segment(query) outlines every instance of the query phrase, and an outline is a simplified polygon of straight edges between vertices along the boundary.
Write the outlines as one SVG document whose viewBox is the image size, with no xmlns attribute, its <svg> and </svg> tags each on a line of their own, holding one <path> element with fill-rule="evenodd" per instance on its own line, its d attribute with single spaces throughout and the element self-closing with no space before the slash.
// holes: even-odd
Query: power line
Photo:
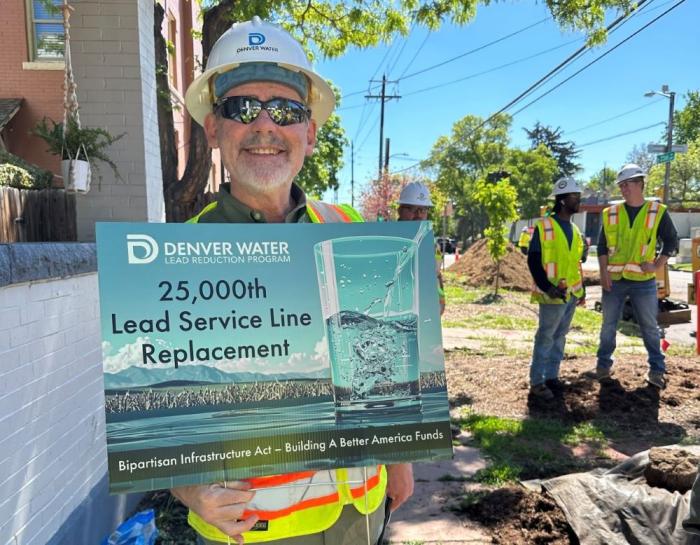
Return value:
<svg viewBox="0 0 700 545">
<path fill-rule="evenodd" d="M 532 59 L 542 55 L 562 48 L 581 40 L 582 39 L 576 39 L 554 47 L 543 50 L 533 54 L 487 70 L 471 74 L 464 77 L 428 87 L 407 93 L 403 95 L 405 97 L 454 84 L 483 75 L 485 75 Z"/>
<path fill-rule="evenodd" d="M 607 137 L 589 142 L 576 146 L 580 148 L 589 146 L 614 139 L 650 129 L 662 125 L 666 124 L 663 122 L 658 122 L 651 125 L 628 131 Z"/>
<path fill-rule="evenodd" d="M 547 21 L 552 17 L 546 17 L 546 18 L 521 28 L 507 35 L 498 38 L 490 42 L 451 58 L 436 64 L 407 75 L 401 75 L 399 79 L 407 79 L 417 75 L 439 67 L 489 47 L 521 33 Z M 375 78 L 386 58 L 390 50 L 388 50 L 385 54 L 377 69 L 371 79 Z M 365 92 L 365 90 L 360 90 L 343 95 L 343 99 L 348 97 L 357 95 Z M 430 32 L 419 49 L 420 51 L 428 38 Z M 394 43 L 392 41 L 392 48 Z M 411 66 L 409 65 L 406 69 Z"/>
<path fill-rule="evenodd" d="M 404 76 L 400 79 L 407 79 L 445 65 L 449 63 L 487 48 L 528 30 L 551 19 L 551 17 L 546 17 L 546 18 L 519 29 L 511 33 L 473 49 L 451 58 L 436 64 Z"/>
<path fill-rule="evenodd" d="M 671 11 L 686 1 L 687 0 L 681 0 L 664 12 L 647 23 L 618 43 L 610 49 L 594 59 L 590 62 L 542 94 L 535 99 L 512 114 L 514 116 L 521 112 L 552 92 L 595 63 L 602 59 L 635 36 L 666 15 Z"/>
<path fill-rule="evenodd" d="M 408 63 L 399 77 L 399 79 L 403 78 L 406 72 L 412 65 L 415 60 L 427 42 L 432 33 L 428 30 L 425 37 L 416 52 Z"/>
<path fill-rule="evenodd" d="M 652 101 L 648 101 L 643 105 L 608 118 L 583 127 L 581 127 L 571 131 L 563 131 L 563 134 L 570 135 L 579 132 L 601 125 L 642 109 L 649 107 L 665 99 L 664 98 L 660 98 Z"/>
<path fill-rule="evenodd" d="M 545 83 L 584 52 L 590 47 L 586 44 L 580 48 L 561 62 L 555 67 L 520 94 L 499 110 L 488 118 L 476 128 L 479 128 L 488 123 L 499 114 L 504 112 L 522 100 L 536 89 Z M 619 17 L 606 27 L 606 32 L 610 32 L 614 28 L 618 26 L 628 15 L 626 14 Z M 648 0 L 641 0 L 639 7 L 647 1 Z"/>
</svg>

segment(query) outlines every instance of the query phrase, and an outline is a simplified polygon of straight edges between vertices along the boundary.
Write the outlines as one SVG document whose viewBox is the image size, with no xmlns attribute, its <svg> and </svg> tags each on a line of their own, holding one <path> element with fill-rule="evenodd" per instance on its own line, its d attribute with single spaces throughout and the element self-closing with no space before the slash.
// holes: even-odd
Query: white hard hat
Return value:
<svg viewBox="0 0 700 545">
<path fill-rule="evenodd" d="M 639 165 L 632 163 L 623 166 L 619 171 L 617 175 L 616 182 L 618 184 L 630 179 L 639 177 L 646 178 L 646 174 L 642 168 Z"/>
<path fill-rule="evenodd" d="M 555 182 L 551 195 L 552 197 L 559 195 L 573 193 L 581 193 L 581 189 L 577 182 L 571 177 L 562 177 Z"/>
<path fill-rule="evenodd" d="M 399 204 L 413 205 L 431 207 L 433 206 L 430 197 L 430 192 L 426 185 L 420 182 L 410 182 L 403 187 L 400 194 L 399 201 L 398 199 Z"/>
<path fill-rule="evenodd" d="M 192 82 L 188 88 L 185 99 L 187 110 L 201 126 L 207 114 L 212 112 L 212 106 L 216 98 L 213 92 L 213 77 L 229 71 L 241 65 L 251 63 L 273 63 L 292 72 L 304 74 L 311 82 L 307 104 L 312 112 L 311 117 L 319 127 L 328 119 L 335 106 L 335 96 L 331 88 L 322 77 L 315 73 L 301 45 L 284 30 L 263 21 L 256 15 L 252 20 L 234 24 L 215 43 L 208 58 L 205 71 Z"/>
</svg>

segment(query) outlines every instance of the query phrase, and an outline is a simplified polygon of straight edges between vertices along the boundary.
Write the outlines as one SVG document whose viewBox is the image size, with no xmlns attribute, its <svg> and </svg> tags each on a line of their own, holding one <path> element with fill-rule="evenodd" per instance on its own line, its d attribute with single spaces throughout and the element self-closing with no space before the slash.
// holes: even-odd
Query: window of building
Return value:
<svg viewBox="0 0 700 545">
<path fill-rule="evenodd" d="M 168 50 L 168 67 L 170 83 L 173 87 L 177 88 L 177 50 L 176 46 L 177 42 L 177 20 L 169 14 L 168 21 L 168 42 L 167 46 Z"/>
<path fill-rule="evenodd" d="M 63 61 L 64 55 L 65 38 L 61 6 L 64 0 L 27 0 L 27 15 L 30 61 Z"/>
</svg>

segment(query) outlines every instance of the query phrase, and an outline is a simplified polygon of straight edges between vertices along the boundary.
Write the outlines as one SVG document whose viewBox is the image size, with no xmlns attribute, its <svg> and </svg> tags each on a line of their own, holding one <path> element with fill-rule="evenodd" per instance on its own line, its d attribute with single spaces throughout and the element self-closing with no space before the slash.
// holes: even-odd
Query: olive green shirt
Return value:
<svg viewBox="0 0 700 545">
<path fill-rule="evenodd" d="M 230 194 L 230 183 L 221 184 L 216 200 L 217 206 L 199 217 L 198 223 L 268 223 L 262 211 L 252 209 Z M 295 204 L 290 212 L 286 215 L 284 223 L 311 223 L 306 209 L 307 201 L 305 193 L 298 185 L 292 183 L 291 192 L 291 199 Z"/>
</svg>

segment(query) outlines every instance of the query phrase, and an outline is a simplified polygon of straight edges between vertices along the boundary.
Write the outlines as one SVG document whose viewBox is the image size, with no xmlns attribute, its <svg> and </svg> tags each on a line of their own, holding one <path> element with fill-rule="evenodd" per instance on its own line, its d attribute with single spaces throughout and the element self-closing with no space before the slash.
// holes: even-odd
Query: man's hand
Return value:
<svg viewBox="0 0 700 545">
<path fill-rule="evenodd" d="M 412 465 L 409 463 L 386 465 L 388 480 L 386 494 L 392 500 L 390 509 L 393 512 L 413 494 L 414 488 L 414 483 Z"/>
<path fill-rule="evenodd" d="M 585 296 L 577 301 L 577 306 L 581 307 L 585 307 L 586 303 L 586 301 Z"/>
<path fill-rule="evenodd" d="M 204 486 L 199 485 L 174 488 L 170 492 L 189 508 L 195 512 L 206 522 L 214 526 L 239 544 L 243 543 L 242 533 L 251 529 L 259 518 L 254 515 L 242 520 L 243 513 L 247 504 L 254 497 L 255 492 L 249 492 L 250 484 L 245 482 L 235 481 L 227 483 L 227 489 L 218 483 Z"/>
<path fill-rule="evenodd" d="M 566 289 L 555 286 L 552 285 L 548 290 L 547 293 L 548 296 L 553 299 L 561 298 L 562 300 L 566 301 L 566 296 L 567 294 Z"/>
<path fill-rule="evenodd" d="M 657 268 L 656 263 L 652 261 L 653 262 L 645 262 L 641 263 L 641 268 L 643 272 L 650 273 L 656 273 Z"/>
<path fill-rule="evenodd" d="M 606 291 L 611 291 L 612 287 L 612 281 L 608 272 L 607 269 L 600 269 L 600 281 L 602 289 Z"/>
</svg>

